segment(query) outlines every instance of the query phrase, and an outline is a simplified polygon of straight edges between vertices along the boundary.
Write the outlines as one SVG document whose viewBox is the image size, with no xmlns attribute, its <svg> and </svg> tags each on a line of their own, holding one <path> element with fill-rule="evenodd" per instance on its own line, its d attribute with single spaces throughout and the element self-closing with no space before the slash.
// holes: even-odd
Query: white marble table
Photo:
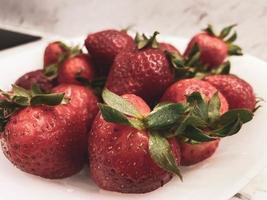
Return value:
<svg viewBox="0 0 267 200">
<path fill-rule="evenodd" d="M 75 37 L 85 33 L 109 27 L 115 27 L 122 28 L 130 25 L 134 25 L 134 30 L 139 30 L 145 32 L 152 32 L 156 29 L 163 34 L 173 35 L 185 37 L 190 37 L 196 32 L 205 27 L 207 23 L 217 24 L 219 28 L 229 24 L 236 23 L 240 24 L 237 28 L 239 36 L 238 40 L 238 44 L 243 47 L 244 52 L 251 54 L 267 61 L 267 0 L 234 0 L 230 1 L 224 0 L 189 0 L 185 1 L 179 0 L 108 0 L 78 0 L 74 1 L 66 0 L 56 0 L 52 1 L 48 0 L 30 0 L 0 0 L 0 27 L 11 27 L 18 30 L 25 30 L 28 32 L 36 32 L 42 35 L 61 35 L 65 37 Z M 232 199 L 240 199 L 267 200 L 267 164 L 266 168 L 256 177 L 237 195 Z"/>
</svg>

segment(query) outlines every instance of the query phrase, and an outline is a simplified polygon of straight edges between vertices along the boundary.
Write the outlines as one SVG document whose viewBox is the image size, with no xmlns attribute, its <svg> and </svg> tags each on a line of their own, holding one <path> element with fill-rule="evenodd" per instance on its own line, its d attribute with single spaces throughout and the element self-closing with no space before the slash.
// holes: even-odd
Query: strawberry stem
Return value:
<svg viewBox="0 0 267 200">
<path fill-rule="evenodd" d="M 157 48 L 159 47 L 159 43 L 157 42 L 156 37 L 159 33 L 158 31 L 155 31 L 151 37 L 149 38 L 144 34 L 140 35 L 142 34 L 136 33 L 135 40 L 135 42 L 137 46 L 138 49 L 141 50 L 139 49 L 150 48 Z"/>
</svg>

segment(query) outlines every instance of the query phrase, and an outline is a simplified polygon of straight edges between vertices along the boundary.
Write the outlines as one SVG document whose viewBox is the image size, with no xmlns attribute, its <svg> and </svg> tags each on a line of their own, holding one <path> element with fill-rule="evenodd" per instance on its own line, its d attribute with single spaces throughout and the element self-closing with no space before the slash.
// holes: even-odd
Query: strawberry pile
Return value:
<svg viewBox="0 0 267 200">
<path fill-rule="evenodd" d="M 164 42 L 158 42 L 156 38 L 159 33 L 155 32 L 151 37 L 139 33 L 133 38 L 125 31 L 111 29 L 89 34 L 85 41 L 86 53 L 78 46 L 68 46 L 60 41 L 49 43 L 44 52 L 44 64 L 42 69 L 26 73 L 15 82 L 10 91 L 0 91 L 0 137 L 3 153 L 15 166 L 25 172 L 46 178 L 53 179 L 68 177 L 79 172 L 88 163 L 90 176 L 101 189 L 126 193 L 143 193 L 152 191 L 164 185 L 175 175 L 182 179 L 179 167 L 194 165 L 212 156 L 223 138 L 238 133 L 243 125 L 251 120 L 258 107 L 253 88 L 244 80 L 230 73 L 229 55 L 242 56 L 241 48 L 234 44 L 237 37 L 236 31 L 231 35 L 234 25 L 228 26 L 217 35 L 210 25 L 192 38 L 183 54 L 171 44 Z"/>
</svg>

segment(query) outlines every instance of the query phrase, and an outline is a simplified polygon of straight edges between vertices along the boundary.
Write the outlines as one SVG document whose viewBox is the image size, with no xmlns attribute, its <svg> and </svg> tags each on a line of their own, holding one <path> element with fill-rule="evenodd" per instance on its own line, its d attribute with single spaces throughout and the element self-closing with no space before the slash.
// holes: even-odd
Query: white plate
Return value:
<svg viewBox="0 0 267 200">
<path fill-rule="evenodd" d="M 218 150 L 213 157 L 201 163 L 189 168 L 182 169 L 184 182 L 180 182 L 177 177 L 158 190 L 145 194 L 135 194 L 129 195 L 105 191 L 98 188 L 89 178 L 86 169 L 79 174 L 69 178 L 61 180 L 48 180 L 27 174 L 17 169 L 0 153 L 0 199 L 7 200 L 13 200 L 19 198 L 21 200 L 45 200 L 49 199 L 58 200 L 134 200 L 138 199 L 143 200 L 155 200 L 159 199 L 178 200 L 226 200 L 245 186 L 249 181 L 264 165 L 267 136 L 266 132 L 267 128 L 267 105 L 263 102 L 263 107 L 257 111 L 256 115 L 253 121 L 245 125 L 238 135 L 223 139 Z M 18 77 L 24 73 L 42 66 L 42 55 L 46 42 L 38 42 L 9 50 L 0 53 L 0 88 L 7 89 Z M 232 58 L 232 72 L 237 74 L 252 84 L 256 92 L 257 96 L 267 99 L 267 64 L 260 60 L 251 56 L 245 55 L 246 56 Z M 187 40 L 169 37 L 163 37 L 164 41 L 170 41 L 183 51 Z"/>
</svg>

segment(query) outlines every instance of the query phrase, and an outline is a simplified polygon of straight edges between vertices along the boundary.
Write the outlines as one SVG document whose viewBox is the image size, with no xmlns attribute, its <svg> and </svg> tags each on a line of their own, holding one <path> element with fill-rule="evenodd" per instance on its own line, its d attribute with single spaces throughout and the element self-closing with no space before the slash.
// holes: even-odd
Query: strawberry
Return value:
<svg viewBox="0 0 267 200">
<path fill-rule="evenodd" d="M 48 79 L 52 80 L 56 80 L 59 75 L 59 71 L 62 65 L 64 66 L 61 72 L 62 74 L 60 79 L 60 83 L 79 84 L 75 79 L 76 73 L 80 75 L 85 78 L 90 78 L 94 72 L 92 64 L 88 55 L 83 54 L 79 46 L 71 46 L 73 47 L 68 46 L 62 42 L 54 42 L 49 44 L 45 51 L 44 58 L 45 63 L 44 68 L 44 74 Z M 66 63 L 68 64 L 63 65 Z"/>
<path fill-rule="evenodd" d="M 163 51 L 158 48 L 158 44 L 155 40 L 155 38 L 158 33 L 156 31 L 153 36 L 149 39 L 144 36 L 137 35 L 136 42 L 139 50 L 131 51 L 126 51 L 119 53 L 115 59 L 113 64 L 110 70 L 106 84 L 107 88 L 112 91 L 119 95 L 126 94 L 135 94 L 145 99 L 146 101 L 151 102 L 155 101 L 174 80 L 174 74 L 171 68 L 168 60 L 165 55 Z M 156 85 L 157 89 L 153 89 Z"/>
<path fill-rule="evenodd" d="M 244 108 L 248 109 L 252 111 L 255 109 L 256 101 L 256 97 L 255 97 L 253 89 L 249 83 L 248 83 L 244 80 L 234 75 L 216 75 L 212 76 L 208 76 L 203 79 L 208 82 L 218 89 L 225 97 L 227 100 L 229 104 L 229 108 L 231 109 L 238 108 Z"/>
<path fill-rule="evenodd" d="M 181 165 L 192 165 L 204 160 L 213 155 L 217 148 L 219 143 L 218 137 L 222 137 L 230 135 L 238 131 L 243 123 L 252 118 L 252 113 L 245 110 L 228 111 L 228 104 L 224 96 L 216 90 L 217 89 L 210 84 L 204 81 L 196 79 L 185 79 L 176 82 L 167 89 L 161 100 L 163 102 L 175 102 L 180 103 L 189 102 L 189 106 L 191 104 L 192 108 L 189 107 L 188 112 L 181 120 L 181 125 L 176 130 L 176 135 L 183 135 L 183 137 L 178 137 L 179 144 L 181 149 Z M 210 137 L 209 133 L 217 135 L 211 140 L 204 137 Z M 247 119 L 240 119 L 238 115 L 248 117 Z M 189 136 L 193 142 L 189 141 L 187 136 Z M 194 142 L 194 140 L 199 140 L 199 142 Z M 236 116 L 232 118 L 234 113 Z"/>
<path fill-rule="evenodd" d="M 58 75 L 58 82 L 62 84 L 62 83 L 75 84 L 79 84 L 81 83 L 77 80 L 76 79 L 78 76 L 88 80 L 90 81 L 91 80 L 94 78 L 94 68 L 91 61 L 90 57 L 86 54 L 80 54 L 73 57 L 71 57 L 65 60 L 59 68 Z"/>
<path fill-rule="evenodd" d="M 109 30 L 99 31 L 101 32 L 92 33 L 88 35 L 85 41 L 85 45 L 89 53 L 92 57 L 94 62 L 97 66 L 98 69 L 97 69 L 100 74 L 100 75 L 104 75 L 108 74 L 109 69 L 118 53 L 125 50 L 131 50 L 135 48 L 134 43 L 132 37 L 128 35 L 125 31 L 121 31 L 110 29 Z"/>
<path fill-rule="evenodd" d="M 232 43 L 236 40 L 237 36 L 236 32 L 227 39 L 228 36 L 235 25 L 232 25 L 225 28 L 221 31 L 219 35 L 216 35 L 213 30 L 211 26 L 209 24 L 208 28 L 204 29 L 204 32 L 199 33 L 194 36 L 189 43 L 184 53 L 184 57 L 188 57 L 192 49 L 197 44 L 200 50 L 200 60 L 202 64 L 207 66 L 209 68 L 216 68 L 222 64 L 229 54 L 230 55 L 242 55 L 241 48 Z"/>
<path fill-rule="evenodd" d="M 17 80 L 15 83 L 15 84 L 28 90 L 32 88 L 33 85 L 37 85 L 44 91 L 49 92 L 52 88 L 54 86 L 54 82 L 46 77 L 43 73 L 43 70 L 34 70 L 36 71 L 32 71 L 25 74 L 18 79 Z"/>
<path fill-rule="evenodd" d="M 1 126 L 4 130 L 1 143 L 3 151 L 7 158 L 17 167 L 23 171 L 46 178 L 54 179 L 68 177 L 80 171 L 86 161 L 87 147 L 87 133 L 89 125 L 97 111 L 96 100 L 92 92 L 81 86 L 63 85 L 53 89 L 56 91 L 64 92 L 64 93 L 44 94 L 40 94 L 40 90 L 35 89 L 32 93 L 14 85 L 13 93 L 4 93 L 9 99 L 4 103 L 10 107 L 4 107 L 3 103 L 1 109 L 5 113 L 1 118 Z M 64 94 L 70 99 L 69 102 L 63 101 Z M 57 105 L 62 103 L 65 105 Z"/>
<path fill-rule="evenodd" d="M 185 143 L 184 141 L 180 140 L 179 143 L 181 154 L 181 165 L 185 166 L 189 166 L 200 162 L 212 156 L 215 152 L 219 145 L 219 139 L 216 140 L 208 142 L 203 142 L 199 144 L 195 144 Z"/>
<path fill-rule="evenodd" d="M 162 98 L 161 99 L 162 102 L 166 101 L 175 102 L 181 103 L 186 101 L 186 96 L 187 96 L 194 92 L 198 92 L 204 95 L 206 101 L 210 100 L 212 97 L 218 90 L 210 84 L 201 80 L 196 79 L 192 78 L 193 79 L 186 79 L 178 81 L 169 87 L 165 92 Z M 221 114 L 225 113 L 228 109 L 228 105 L 227 101 L 224 96 L 220 93 L 219 92 L 220 103 L 221 101 L 220 110 Z"/>
<path fill-rule="evenodd" d="M 91 89 L 82 86 L 76 85 L 62 84 L 52 89 L 52 92 L 57 93 L 64 93 L 66 97 L 70 99 L 69 103 L 67 106 L 72 108 L 70 109 L 74 111 L 74 113 L 71 120 L 76 120 L 78 125 L 82 127 L 86 127 L 86 131 L 90 129 L 92 123 L 99 109 L 98 110 L 97 102 L 98 100 L 94 93 Z M 63 107 L 67 107 L 65 106 L 60 106 Z"/>
<path fill-rule="evenodd" d="M 141 124 L 137 123 L 131 125 L 126 117 L 122 112 L 127 113 L 133 120 L 134 116 L 143 117 L 149 116 L 150 109 L 146 103 L 138 96 L 131 94 L 122 95 L 123 99 L 112 93 L 105 90 L 103 94 L 104 101 L 108 102 L 108 105 L 100 104 L 101 111 L 95 119 L 89 138 L 89 156 L 90 172 L 91 176 L 97 185 L 103 189 L 125 193 L 142 193 L 149 192 L 158 188 L 169 181 L 172 176 L 171 169 L 179 174 L 177 167 L 180 159 L 179 148 L 175 139 L 169 139 L 169 142 L 160 136 L 142 128 L 142 122 L 138 119 Z M 164 160 L 170 168 L 167 169 L 162 167 L 165 156 L 169 156 L 169 160 Z M 158 150 L 164 147 L 164 150 Z M 164 155 L 159 156 L 162 152 Z M 164 151 L 168 148 L 168 152 Z M 159 144 L 164 145 L 161 147 Z"/>
<path fill-rule="evenodd" d="M 44 67 L 46 67 L 52 64 L 57 63 L 62 56 L 69 51 L 69 47 L 66 46 L 63 42 L 59 41 L 55 41 L 48 44 L 49 45 L 45 48 L 44 55 Z"/>
<path fill-rule="evenodd" d="M 151 111 L 145 102 L 139 97 L 132 94 L 126 94 L 121 97 L 105 89 L 102 95 L 105 104 L 99 104 L 101 113 L 98 114 L 93 124 L 89 138 L 89 150 L 90 172 L 93 179 L 97 185 L 104 189 L 126 193 L 142 193 L 152 191 L 166 183 L 171 178 L 171 174 L 175 174 L 182 178 L 178 168 L 180 156 L 182 164 L 186 165 L 195 163 L 206 158 L 214 152 L 218 144 L 219 138 L 233 135 L 239 131 L 243 123 L 250 121 L 254 117 L 252 113 L 246 110 L 232 110 L 221 115 L 220 110 L 220 105 L 225 108 L 221 110 L 227 110 L 227 105 L 220 102 L 223 97 L 217 92 L 213 94 L 216 89 L 204 81 L 196 80 L 201 84 L 206 86 L 204 95 L 206 100 L 211 92 L 213 95 L 209 101 L 205 101 L 199 92 L 192 92 L 193 87 L 183 103 L 179 103 L 163 102 L 159 104 Z M 196 85 L 198 83 L 191 79 L 184 82 L 191 82 Z M 181 145 L 181 152 L 177 140 Z M 178 92 L 177 96 L 182 95 Z"/>
</svg>

